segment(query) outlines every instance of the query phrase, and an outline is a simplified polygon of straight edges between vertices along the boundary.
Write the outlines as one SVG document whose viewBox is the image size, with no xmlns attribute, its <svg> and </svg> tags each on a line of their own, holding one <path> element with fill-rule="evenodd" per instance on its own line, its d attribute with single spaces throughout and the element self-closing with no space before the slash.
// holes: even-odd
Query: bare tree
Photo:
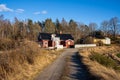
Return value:
<svg viewBox="0 0 120 80">
<path fill-rule="evenodd" d="M 89 31 L 91 35 L 95 35 L 94 32 L 95 31 L 97 30 L 98 25 L 95 23 L 90 23 L 89 26 Z"/>
<path fill-rule="evenodd" d="M 119 17 L 114 17 L 110 19 L 109 23 L 111 30 L 113 33 L 113 37 L 115 38 L 119 31 L 120 27 L 119 21 L 120 22 L 118 18 Z"/>
<path fill-rule="evenodd" d="M 5 20 L 3 15 L 0 15 L 0 38 L 7 38 L 11 37 L 11 33 L 12 31 L 11 32 L 12 29 L 10 21 L 6 19 Z"/>
<path fill-rule="evenodd" d="M 90 22 L 89 27 L 90 32 L 92 32 L 96 30 L 98 26 L 96 23 L 91 23 Z"/>
<path fill-rule="evenodd" d="M 79 27 L 81 35 L 81 38 L 83 38 L 89 35 L 89 27 L 87 25 L 81 24 L 80 23 Z"/>
<path fill-rule="evenodd" d="M 104 33 L 104 36 L 108 36 L 107 33 L 108 35 L 109 26 L 109 22 L 107 21 L 103 21 L 101 24 L 101 29 Z"/>
</svg>

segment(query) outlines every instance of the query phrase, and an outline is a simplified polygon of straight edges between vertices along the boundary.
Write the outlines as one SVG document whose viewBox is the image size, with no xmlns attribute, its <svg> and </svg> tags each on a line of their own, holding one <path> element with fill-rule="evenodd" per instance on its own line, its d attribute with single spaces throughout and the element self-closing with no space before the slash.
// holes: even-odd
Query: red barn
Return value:
<svg viewBox="0 0 120 80">
<path fill-rule="evenodd" d="M 45 33 L 39 33 L 38 40 L 39 41 L 41 46 L 44 48 L 51 47 L 55 47 L 55 43 L 56 44 L 54 40 L 53 41 L 53 37 L 59 38 L 60 39 L 59 44 L 62 45 L 67 48 L 74 47 L 74 38 L 70 35 L 72 34 L 59 34 Z"/>
</svg>

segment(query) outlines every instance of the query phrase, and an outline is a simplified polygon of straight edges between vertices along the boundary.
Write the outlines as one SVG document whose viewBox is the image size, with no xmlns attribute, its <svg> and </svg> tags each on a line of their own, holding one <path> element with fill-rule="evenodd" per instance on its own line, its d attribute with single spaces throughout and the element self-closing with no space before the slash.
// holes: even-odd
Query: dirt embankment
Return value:
<svg viewBox="0 0 120 80">
<path fill-rule="evenodd" d="M 97 56 L 99 59 L 98 58 L 96 62 L 96 60 L 92 60 L 90 59 L 90 55 L 95 54 L 93 53 L 98 54 L 99 54 L 103 56 L 103 58 L 107 60 L 109 59 L 117 63 L 117 66 L 119 66 L 120 64 L 114 59 L 115 57 L 114 58 L 115 54 L 116 54 L 120 52 L 120 47 L 118 46 L 104 46 L 100 47 L 88 48 L 85 48 L 81 50 L 79 50 L 79 53 L 82 58 L 82 62 L 86 65 L 90 73 L 95 76 L 98 77 L 98 80 L 119 80 L 120 78 L 120 71 L 117 70 L 111 67 L 108 66 L 112 66 L 114 64 L 110 63 L 112 64 L 107 64 L 107 62 L 100 58 L 102 56 Z M 101 62 L 100 64 L 100 60 L 102 60 Z M 104 66 L 107 65 L 108 67 Z M 111 56 L 112 54 L 112 58 Z M 95 56 L 94 58 L 96 58 Z"/>
</svg>

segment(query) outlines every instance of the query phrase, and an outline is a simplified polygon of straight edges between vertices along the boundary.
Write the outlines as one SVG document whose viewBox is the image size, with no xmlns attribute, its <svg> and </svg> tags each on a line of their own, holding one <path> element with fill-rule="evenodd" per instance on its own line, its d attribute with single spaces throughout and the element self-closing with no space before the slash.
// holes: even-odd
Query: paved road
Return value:
<svg viewBox="0 0 120 80">
<path fill-rule="evenodd" d="M 61 76 L 63 72 L 66 62 L 66 57 L 72 54 L 73 54 L 79 50 L 76 49 L 67 49 L 62 53 L 61 54 L 57 60 L 56 60 L 44 70 L 33 80 L 58 80 Z"/>
<path fill-rule="evenodd" d="M 61 76 L 63 73 L 64 71 L 65 73 L 65 67 L 66 67 L 69 69 L 69 73 L 68 74 L 69 80 L 94 80 L 94 79 L 89 77 L 89 74 L 85 67 L 82 63 L 80 59 L 81 59 L 78 55 L 78 50 L 76 49 L 67 49 L 62 53 L 61 54 L 57 59 L 58 60 L 56 60 L 44 70 L 33 80 L 59 80 Z M 67 58 L 70 57 L 70 60 L 65 59 Z M 68 65 L 66 66 L 66 62 Z"/>
</svg>

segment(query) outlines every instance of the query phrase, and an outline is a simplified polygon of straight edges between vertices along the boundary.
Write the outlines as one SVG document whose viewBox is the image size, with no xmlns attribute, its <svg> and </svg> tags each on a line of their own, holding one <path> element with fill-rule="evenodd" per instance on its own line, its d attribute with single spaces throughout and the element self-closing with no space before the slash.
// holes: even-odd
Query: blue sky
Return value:
<svg viewBox="0 0 120 80">
<path fill-rule="evenodd" d="M 104 20 L 109 20 L 111 18 L 116 16 L 116 17 L 120 18 L 120 0 L 0 0 L 0 14 L 3 14 L 5 18 L 12 20 L 10 21 L 14 20 L 14 17 L 16 17 L 21 20 L 24 20 L 29 18 L 35 21 L 40 20 L 38 21 L 43 21 L 48 18 L 50 18 L 54 21 L 58 18 L 60 21 L 63 18 L 68 21 L 71 19 L 75 20 L 77 22 L 82 22 L 86 24 L 93 22 L 97 23 L 98 25 Z"/>
</svg>

